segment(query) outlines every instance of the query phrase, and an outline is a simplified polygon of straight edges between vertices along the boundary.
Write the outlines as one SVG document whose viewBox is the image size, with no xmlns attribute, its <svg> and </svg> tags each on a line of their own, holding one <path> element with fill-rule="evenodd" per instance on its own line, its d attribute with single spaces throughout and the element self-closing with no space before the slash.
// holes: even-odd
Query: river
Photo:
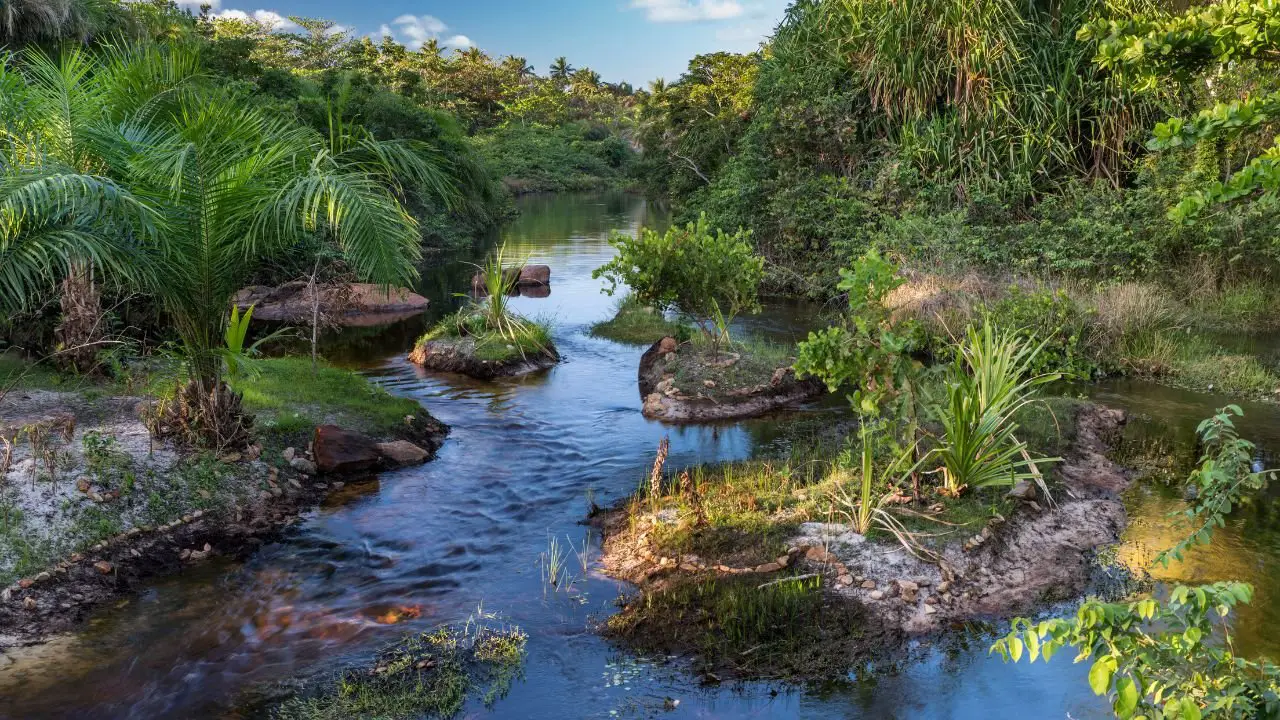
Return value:
<svg viewBox="0 0 1280 720">
<path fill-rule="evenodd" d="M 538 560 L 552 536 L 594 552 L 596 542 L 581 524 L 591 500 L 604 506 L 630 494 L 645 475 L 660 438 L 671 435 L 671 466 L 740 459 L 776 451 L 805 425 L 845 418 L 840 402 L 827 402 L 778 418 L 705 427 L 669 428 L 641 417 L 635 370 L 642 350 L 588 336 L 589 325 L 611 315 L 613 304 L 590 273 L 612 255 L 607 233 L 665 221 L 636 196 L 522 197 L 521 216 L 501 233 L 511 253 L 554 268 L 550 298 L 514 300 L 517 311 L 554 320 L 554 339 L 566 362 L 538 377 L 489 384 L 428 374 L 402 359 L 416 334 L 455 303 L 484 247 L 429 258 L 420 289 L 434 301 L 431 316 L 380 331 L 351 333 L 329 346 L 329 356 L 361 369 L 395 393 L 416 398 L 454 430 L 436 461 L 425 466 L 384 475 L 376 482 L 348 486 L 281 541 L 264 547 L 245 563 L 215 562 L 159 582 L 97 615 L 83 631 L 21 654 L 9 667 L 0 667 L 0 718 L 161 718 L 248 717 L 289 683 L 331 676 L 404 632 L 464 620 L 480 610 L 521 626 L 530 636 L 525 674 L 494 707 L 468 706 L 464 717 L 522 718 L 633 717 L 714 718 L 1110 718 L 1109 706 L 1089 692 L 1085 666 L 1071 665 L 1069 652 L 1044 665 L 1007 665 L 986 653 L 992 636 L 977 628 L 917 641 L 909 661 L 833 687 L 796 688 L 769 682 L 703 688 L 676 659 L 636 657 L 610 645 L 591 630 L 593 621 L 613 613 L 624 586 L 601 576 L 589 565 L 570 592 L 544 592 Z M 1237 620 L 1246 651 L 1280 654 L 1280 640 L 1262 630 L 1280 624 L 1280 525 L 1264 504 L 1236 519 L 1212 544 L 1161 577 L 1172 580 L 1246 579 L 1258 585 L 1257 604 Z M 1189 455 L 1195 423 L 1227 400 L 1137 383 L 1118 382 L 1075 389 L 1131 411 L 1130 443 L 1167 443 L 1171 454 Z M 1141 484 L 1128 498 L 1134 523 L 1117 555 L 1133 564 L 1173 537 L 1168 513 L 1178 507 L 1176 490 Z M 738 329 L 792 342 L 804 336 L 817 309 L 779 301 Z M 1251 405 L 1243 429 L 1263 447 L 1280 447 L 1280 408 Z"/>
</svg>

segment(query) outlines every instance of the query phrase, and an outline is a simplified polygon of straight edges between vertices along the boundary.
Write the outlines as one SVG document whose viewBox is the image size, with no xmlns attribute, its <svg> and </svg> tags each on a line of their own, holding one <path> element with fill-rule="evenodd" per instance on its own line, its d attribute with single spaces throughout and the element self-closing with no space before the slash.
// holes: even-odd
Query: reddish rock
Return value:
<svg viewBox="0 0 1280 720">
<path fill-rule="evenodd" d="M 30 579 L 21 579 L 18 583 L 19 588 L 23 589 L 27 589 L 31 587 L 34 583 L 34 581 Z"/>
<path fill-rule="evenodd" d="M 676 339 L 672 337 L 663 337 L 659 343 L 658 349 L 660 354 L 666 354 L 674 352 L 678 349 L 678 343 Z"/>
<path fill-rule="evenodd" d="M 94 563 L 94 567 L 100 574 L 107 575 L 111 573 L 114 569 L 114 567 L 110 562 L 104 561 L 99 561 Z"/>
<path fill-rule="evenodd" d="M 525 265 L 520 271 L 518 282 L 521 285 L 536 285 L 545 286 L 550 284 L 551 276 L 551 268 L 547 265 Z"/>
<path fill-rule="evenodd" d="M 314 435 L 313 451 L 316 467 L 320 473 L 341 473 L 367 471 L 377 466 L 382 457 L 376 442 L 362 434 L 330 425 L 318 426 Z"/>
</svg>

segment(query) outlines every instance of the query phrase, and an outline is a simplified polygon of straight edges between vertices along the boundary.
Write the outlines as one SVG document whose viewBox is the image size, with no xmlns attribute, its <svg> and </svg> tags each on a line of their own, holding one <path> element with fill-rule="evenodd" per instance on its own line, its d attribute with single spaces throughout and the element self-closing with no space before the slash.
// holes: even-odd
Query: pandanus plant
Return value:
<svg viewBox="0 0 1280 720">
<path fill-rule="evenodd" d="M 80 136 L 100 163 L 92 172 L 82 172 L 34 151 L 16 155 L 17 144 L 6 146 L 0 194 L 0 288 L 8 305 L 20 304 L 36 284 L 79 259 L 92 258 L 121 280 L 159 299 L 182 343 L 190 379 L 173 405 L 183 415 L 180 425 L 206 444 L 223 447 L 248 441 L 248 422 L 239 411 L 239 401 L 223 382 L 220 352 L 230 299 L 263 260 L 286 251 L 308 235 L 322 234 L 340 247 L 347 263 L 363 279 L 384 284 L 408 284 L 415 276 L 420 253 L 417 225 L 400 203 L 407 183 L 442 177 L 441 159 L 407 143 L 378 141 L 366 135 L 337 129 L 327 137 L 282 117 L 270 116 L 221 91 L 191 87 L 115 117 L 105 112 L 72 119 L 85 126 Z M 89 78 L 107 75 L 97 68 L 86 71 Z"/>
</svg>

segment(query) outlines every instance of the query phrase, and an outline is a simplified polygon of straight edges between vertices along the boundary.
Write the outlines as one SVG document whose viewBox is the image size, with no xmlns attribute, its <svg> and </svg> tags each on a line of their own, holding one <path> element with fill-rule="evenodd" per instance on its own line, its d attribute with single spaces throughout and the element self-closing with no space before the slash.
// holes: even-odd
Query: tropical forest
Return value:
<svg viewBox="0 0 1280 720">
<path fill-rule="evenodd" d="M 470 3 L 296 0 L 240 10 L 218 0 L 0 0 L 0 720 L 35 718 L 707 718 L 1280 719 L 1280 344 L 1280 0 L 474 0 Z"/>
</svg>

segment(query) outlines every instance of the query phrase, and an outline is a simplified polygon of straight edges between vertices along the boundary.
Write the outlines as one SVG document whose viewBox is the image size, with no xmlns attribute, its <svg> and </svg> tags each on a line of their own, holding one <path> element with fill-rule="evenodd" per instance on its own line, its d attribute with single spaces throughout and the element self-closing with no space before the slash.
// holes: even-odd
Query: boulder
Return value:
<svg viewBox="0 0 1280 720">
<path fill-rule="evenodd" d="M 332 425 L 317 426 L 313 442 L 313 454 L 316 466 L 320 473 L 342 473 L 366 471 L 375 468 L 380 462 L 383 456 L 374 440 L 360 433 L 346 430 Z"/>
<path fill-rule="evenodd" d="M 531 285 L 546 286 L 550 284 L 551 276 L 551 268 L 547 265 L 526 265 L 520 269 L 518 281 L 518 285 Z"/>
<path fill-rule="evenodd" d="M 425 463 L 430 457 L 430 452 L 408 441 L 400 440 L 391 442 L 377 443 L 376 448 L 383 458 L 391 464 L 403 467 Z"/>
</svg>

